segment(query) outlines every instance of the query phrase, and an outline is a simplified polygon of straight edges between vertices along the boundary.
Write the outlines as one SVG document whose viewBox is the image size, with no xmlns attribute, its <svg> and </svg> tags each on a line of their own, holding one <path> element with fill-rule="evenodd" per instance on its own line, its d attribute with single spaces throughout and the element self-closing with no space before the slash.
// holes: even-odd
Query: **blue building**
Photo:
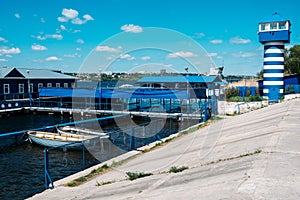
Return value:
<svg viewBox="0 0 300 200">
<path fill-rule="evenodd" d="M 77 78 L 72 76 L 66 75 L 58 71 L 43 69 L 16 68 L 8 67 L 2 67 L 0 70 L 0 100 L 15 99 L 19 99 L 28 98 L 30 94 L 32 97 L 36 97 L 40 88 L 46 87 L 51 88 L 53 87 L 58 88 L 70 88 L 75 87 L 75 82 Z"/>
<path fill-rule="evenodd" d="M 284 94 L 296 93 L 300 93 L 300 74 L 295 74 L 291 75 L 285 76 L 283 77 L 284 87 Z M 258 83 L 259 87 L 260 95 L 262 95 L 263 87 L 263 80 L 259 80 Z"/>
<path fill-rule="evenodd" d="M 146 76 L 137 81 L 137 82 L 140 86 L 150 88 L 159 88 L 164 89 L 162 88 L 179 89 L 193 89 L 193 91 L 196 94 L 197 98 L 208 98 L 212 96 L 216 96 L 218 97 L 224 95 L 222 88 L 226 83 L 218 76 Z"/>
<path fill-rule="evenodd" d="M 276 12 L 273 15 L 262 20 L 259 24 L 259 29 L 258 33 L 259 37 L 259 42 L 264 45 L 264 52 L 263 75 L 263 96 L 270 102 L 276 102 L 283 97 L 284 89 L 284 83 L 283 79 L 284 75 L 284 44 L 290 42 L 290 28 L 291 24 L 289 20 L 282 17 Z"/>
</svg>

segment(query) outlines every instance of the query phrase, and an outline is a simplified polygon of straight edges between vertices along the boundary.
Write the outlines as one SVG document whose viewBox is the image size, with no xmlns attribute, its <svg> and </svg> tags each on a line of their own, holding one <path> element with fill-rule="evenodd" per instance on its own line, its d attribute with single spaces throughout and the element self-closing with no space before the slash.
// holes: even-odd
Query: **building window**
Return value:
<svg viewBox="0 0 300 200">
<path fill-rule="evenodd" d="M 60 88 L 60 83 L 56 83 L 56 88 Z"/>
<path fill-rule="evenodd" d="M 24 93 L 24 84 L 19 84 L 18 87 L 19 93 Z"/>
<path fill-rule="evenodd" d="M 8 84 L 4 84 L 3 86 L 4 90 L 4 94 L 10 94 L 10 85 Z"/>
<path fill-rule="evenodd" d="M 38 89 L 42 88 L 43 87 L 43 83 L 38 83 Z"/>
<path fill-rule="evenodd" d="M 64 83 L 64 88 L 68 88 L 68 83 Z"/>
<path fill-rule="evenodd" d="M 47 83 L 47 87 L 52 87 L 52 83 Z"/>
<path fill-rule="evenodd" d="M 33 83 L 30 83 L 30 87 L 29 90 L 30 88 L 29 92 L 32 93 L 33 93 Z"/>
</svg>

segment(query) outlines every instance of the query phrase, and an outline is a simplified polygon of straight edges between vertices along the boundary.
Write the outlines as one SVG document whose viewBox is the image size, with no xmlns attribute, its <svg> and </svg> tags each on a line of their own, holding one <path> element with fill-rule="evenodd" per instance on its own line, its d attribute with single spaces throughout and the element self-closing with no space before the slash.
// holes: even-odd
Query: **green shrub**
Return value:
<svg viewBox="0 0 300 200">
<path fill-rule="evenodd" d="M 176 173 L 181 172 L 189 168 L 187 166 L 177 167 L 174 166 L 170 168 L 169 173 Z"/>
<path fill-rule="evenodd" d="M 131 181 L 139 178 L 143 178 L 144 177 L 154 175 L 151 173 L 135 172 L 126 172 L 127 177 L 128 175 L 129 180 L 131 180 Z"/>
</svg>

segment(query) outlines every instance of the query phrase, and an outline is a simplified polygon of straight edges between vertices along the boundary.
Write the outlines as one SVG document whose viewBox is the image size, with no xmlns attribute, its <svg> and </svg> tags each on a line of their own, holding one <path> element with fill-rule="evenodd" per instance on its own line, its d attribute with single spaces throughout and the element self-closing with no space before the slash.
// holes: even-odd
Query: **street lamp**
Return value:
<svg viewBox="0 0 300 200">
<path fill-rule="evenodd" d="M 189 91 L 189 84 L 188 75 L 188 71 L 189 69 L 187 65 L 185 68 L 186 73 L 187 71 L 186 80 L 186 84 L 187 98 L 187 111 L 188 115 L 190 112 L 190 108 L 189 105 L 190 107 L 190 103 L 189 100 L 190 102 Z"/>
<path fill-rule="evenodd" d="M 101 107 L 102 99 L 102 82 L 101 84 L 102 80 L 102 75 L 101 74 L 102 68 L 97 69 L 99 70 L 99 77 L 98 88 L 98 90 L 100 86 L 100 90 L 99 103 L 99 110 L 101 110 L 102 106 Z"/>
<path fill-rule="evenodd" d="M 31 109 L 32 106 L 31 98 L 31 94 L 30 79 L 30 70 L 26 70 L 26 72 L 28 75 L 28 94 L 30 106 Z"/>
</svg>

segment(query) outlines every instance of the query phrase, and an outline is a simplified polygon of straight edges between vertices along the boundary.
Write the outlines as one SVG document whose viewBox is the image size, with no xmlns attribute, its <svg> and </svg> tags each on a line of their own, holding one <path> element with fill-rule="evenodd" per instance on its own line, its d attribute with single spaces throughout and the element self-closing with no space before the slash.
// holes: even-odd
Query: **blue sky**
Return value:
<svg viewBox="0 0 300 200">
<path fill-rule="evenodd" d="M 1 17 L 0 30 L 0 66 L 58 69 L 67 72 L 127 72 L 140 71 L 149 72 L 164 69 L 168 71 L 184 72 L 185 66 L 189 66 L 190 72 L 196 72 L 203 73 L 208 72 L 210 67 L 225 65 L 224 74 L 254 75 L 262 69 L 263 57 L 263 47 L 258 41 L 257 31 L 259 21 L 275 12 L 286 18 L 290 19 L 292 26 L 291 43 L 285 45 L 288 47 L 300 43 L 300 21 L 299 12 L 300 2 L 292 0 L 254 0 L 250 1 L 228 0 L 214 0 L 208 1 L 194 0 L 98 0 L 72 1 L 68 0 L 1 0 L 0 13 Z"/>
</svg>

